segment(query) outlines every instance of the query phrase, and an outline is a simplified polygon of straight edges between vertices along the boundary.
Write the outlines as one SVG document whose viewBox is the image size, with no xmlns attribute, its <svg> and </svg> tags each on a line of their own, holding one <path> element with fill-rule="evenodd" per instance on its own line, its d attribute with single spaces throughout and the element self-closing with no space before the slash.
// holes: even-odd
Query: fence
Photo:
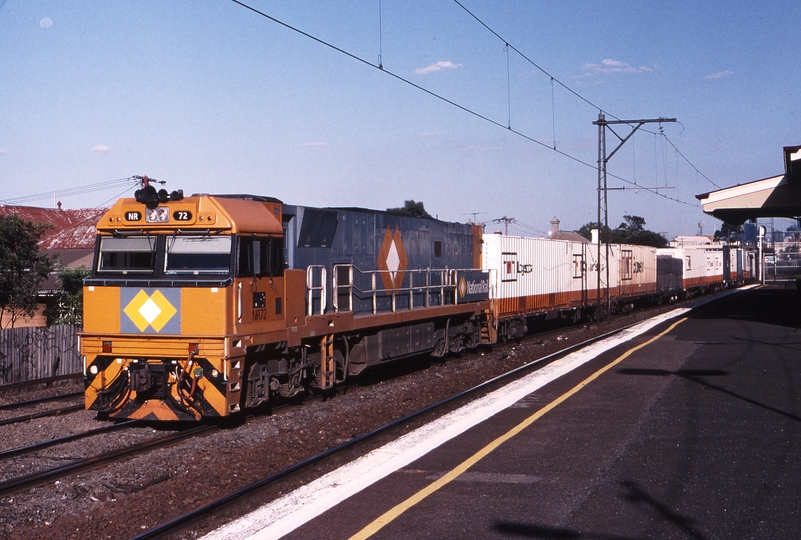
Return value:
<svg viewBox="0 0 801 540">
<path fill-rule="evenodd" d="M 764 255 L 764 272 L 766 281 L 778 281 L 787 280 L 794 281 L 801 278 L 801 254 L 797 253 L 785 253 Z"/>
<path fill-rule="evenodd" d="M 35 327 L 0 330 L 0 385 L 13 384 L 33 380 L 81 373 L 83 369 L 77 333 L 81 328 L 65 324 L 51 327 Z"/>
</svg>

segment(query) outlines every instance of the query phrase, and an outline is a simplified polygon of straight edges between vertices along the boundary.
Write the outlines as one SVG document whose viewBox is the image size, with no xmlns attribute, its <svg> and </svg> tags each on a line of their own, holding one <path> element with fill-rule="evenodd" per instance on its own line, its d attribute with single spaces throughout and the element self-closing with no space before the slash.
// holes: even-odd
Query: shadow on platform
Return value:
<svg viewBox="0 0 801 540">
<path fill-rule="evenodd" d="M 726 318 L 788 327 L 798 329 L 801 325 L 801 295 L 794 282 L 790 285 L 767 285 L 727 296 L 707 308 L 703 308 L 691 316 L 697 319 L 717 319 Z"/>
</svg>

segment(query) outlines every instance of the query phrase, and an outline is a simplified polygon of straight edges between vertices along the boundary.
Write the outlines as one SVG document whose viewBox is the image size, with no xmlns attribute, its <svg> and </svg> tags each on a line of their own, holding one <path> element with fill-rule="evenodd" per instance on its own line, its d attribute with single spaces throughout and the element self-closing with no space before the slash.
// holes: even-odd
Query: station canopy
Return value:
<svg viewBox="0 0 801 540">
<path fill-rule="evenodd" d="M 702 203 L 703 211 L 727 223 L 738 225 L 750 220 L 762 217 L 781 217 L 796 218 L 801 216 L 801 146 L 784 147 L 785 174 L 780 175 L 702 194 L 696 196 Z"/>
</svg>

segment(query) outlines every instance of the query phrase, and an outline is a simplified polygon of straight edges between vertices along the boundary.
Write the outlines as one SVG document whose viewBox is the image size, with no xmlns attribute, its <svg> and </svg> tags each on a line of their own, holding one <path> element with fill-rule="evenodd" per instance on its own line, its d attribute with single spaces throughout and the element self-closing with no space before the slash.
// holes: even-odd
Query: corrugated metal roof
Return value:
<svg viewBox="0 0 801 540">
<path fill-rule="evenodd" d="M 47 230 L 39 243 L 40 249 L 49 250 L 92 249 L 95 242 L 96 224 L 107 209 L 54 209 L 33 207 L 0 205 L 0 215 L 18 215 L 23 219 L 37 223 L 48 223 L 53 225 L 52 229 Z"/>
</svg>

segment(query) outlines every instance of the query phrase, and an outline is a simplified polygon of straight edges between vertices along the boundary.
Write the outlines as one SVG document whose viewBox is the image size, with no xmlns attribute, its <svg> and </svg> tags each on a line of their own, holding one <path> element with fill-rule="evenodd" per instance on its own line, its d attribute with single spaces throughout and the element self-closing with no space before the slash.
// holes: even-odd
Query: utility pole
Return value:
<svg viewBox="0 0 801 540">
<path fill-rule="evenodd" d="M 609 316 L 611 309 L 611 300 L 609 290 L 609 259 L 610 247 L 608 234 L 603 242 L 606 249 L 601 249 L 602 237 L 609 231 L 608 222 L 608 202 L 607 165 L 609 160 L 641 126 L 647 123 L 660 123 L 676 122 L 675 118 L 642 119 L 636 120 L 617 120 L 607 121 L 602 111 L 593 124 L 598 126 L 599 131 L 598 156 L 598 226 L 599 230 L 597 278 L 597 303 L 596 320 Z M 607 156 L 606 134 L 607 128 L 621 141 Z M 609 126 L 624 124 L 632 128 L 627 136 L 621 137 Z M 602 285 L 602 277 L 605 273 L 605 278 Z"/>
<path fill-rule="evenodd" d="M 492 220 L 493 223 L 497 223 L 504 222 L 505 224 L 505 235 L 508 235 L 508 226 L 510 222 L 512 223 L 516 221 L 516 219 L 514 218 L 508 218 L 507 216 L 503 216 L 503 217 L 495 219 Z"/>
<path fill-rule="evenodd" d="M 477 215 L 484 214 L 486 214 L 486 212 L 470 212 L 465 215 L 469 215 L 473 216 L 473 220 L 472 223 L 474 224 L 478 224 L 477 217 Z"/>
</svg>

